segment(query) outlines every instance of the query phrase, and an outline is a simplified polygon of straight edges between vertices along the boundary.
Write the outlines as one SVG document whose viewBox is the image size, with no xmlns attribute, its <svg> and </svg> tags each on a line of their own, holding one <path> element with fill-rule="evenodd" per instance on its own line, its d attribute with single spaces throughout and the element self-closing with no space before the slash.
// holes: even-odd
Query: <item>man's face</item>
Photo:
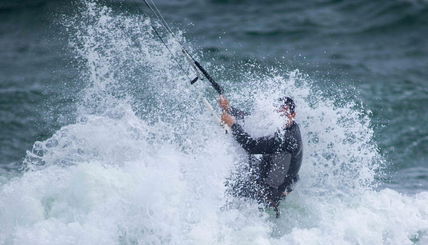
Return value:
<svg viewBox="0 0 428 245">
<path fill-rule="evenodd" d="M 285 105 L 281 105 L 277 110 L 277 112 L 281 114 L 281 116 L 286 116 L 290 115 L 290 113 L 289 106 Z"/>
<path fill-rule="evenodd" d="M 289 106 L 285 105 L 281 105 L 278 109 L 277 112 L 281 114 L 279 115 L 286 117 L 290 120 L 294 119 L 295 117 L 295 113 L 291 113 L 290 108 L 289 110 Z"/>
</svg>

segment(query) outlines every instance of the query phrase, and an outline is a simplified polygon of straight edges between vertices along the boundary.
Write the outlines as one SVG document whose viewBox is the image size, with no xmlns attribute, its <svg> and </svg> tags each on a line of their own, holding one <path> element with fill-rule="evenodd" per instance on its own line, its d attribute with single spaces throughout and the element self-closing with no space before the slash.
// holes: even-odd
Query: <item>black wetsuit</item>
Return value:
<svg viewBox="0 0 428 245">
<path fill-rule="evenodd" d="M 294 122 L 291 126 L 285 129 L 277 131 L 273 136 L 257 138 L 255 139 L 245 132 L 237 122 L 232 127 L 232 135 L 250 155 L 250 163 L 237 175 L 235 180 L 229 183 L 229 187 L 232 187 L 232 193 L 238 196 L 247 197 L 255 199 L 261 203 L 276 207 L 285 191 L 290 192 L 294 183 L 298 180 L 298 173 L 301 165 L 303 152 L 302 145 L 302 141 L 299 126 Z M 243 117 L 243 113 L 234 109 L 230 112 L 236 116 Z M 261 159 L 256 159 L 253 154 L 261 154 Z"/>
</svg>

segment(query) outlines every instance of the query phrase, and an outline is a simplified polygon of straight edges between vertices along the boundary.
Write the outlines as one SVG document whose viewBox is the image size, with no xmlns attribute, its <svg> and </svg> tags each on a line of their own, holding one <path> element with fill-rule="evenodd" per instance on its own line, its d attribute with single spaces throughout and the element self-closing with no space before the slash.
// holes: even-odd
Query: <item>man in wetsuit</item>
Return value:
<svg viewBox="0 0 428 245">
<path fill-rule="evenodd" d="M 219 103 L 224 111 L 222 117 L 222 121 L 232 129 L 232 135 L 243 148 L 252 156 L 256 154 L 261 154 L 261 159 L 257 160 L 253 157 L 246 169 L 248 173 L 242 174 L 232 183 L 227 184 L 231 187 L 233 195 L 238 196 L 252 198 L 263 204 L 273 207 L 279 216 L 278 206 L 280 200 L 292 191 L 293 184 L 299 179 L 298 173 L 301 165 L 303 152 L 302 147 L 302 141 L 299 127 L 295 121 L 296 114 L 294 101 L 288 97 L 281 98 L 277 101 L 279 105 L 277 110 L 284 118 L 284 126 L 269 137 L 253 138 L 237 123 L 235 118 L 242 118 L 246 114 L 230 106 L 229 101 L 221 95 Z"/>
</svg>

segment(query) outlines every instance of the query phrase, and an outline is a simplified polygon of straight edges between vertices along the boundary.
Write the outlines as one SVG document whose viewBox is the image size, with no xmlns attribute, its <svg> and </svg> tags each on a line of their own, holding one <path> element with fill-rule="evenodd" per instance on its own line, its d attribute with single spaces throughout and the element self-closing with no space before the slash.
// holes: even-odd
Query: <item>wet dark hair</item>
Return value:
<svg viewBox="0 0 428 245">
<path fill-rule="evenodd" d="M 292 98 L 288 97 L 281 97 L 283 98 L 279 98 L 278 100 L 282 106 L 286 106 L 285 105 L 289 107 L 290 113 L 295 113 L 295 110 L 296 106 Z"/>
</svg>

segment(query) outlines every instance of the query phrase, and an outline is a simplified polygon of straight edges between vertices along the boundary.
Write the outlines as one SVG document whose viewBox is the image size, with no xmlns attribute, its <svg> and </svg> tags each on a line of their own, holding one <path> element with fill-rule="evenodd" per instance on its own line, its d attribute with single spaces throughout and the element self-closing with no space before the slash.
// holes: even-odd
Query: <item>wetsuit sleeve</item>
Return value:
<svg viewBox="0 0 428 245">
<path fill-rule="evenodd" d="M 248 153 L 253 154 L 270 154 L 278 152 L 281 145 L 281 140 L 278 139 L 278 137 L 264 137 L 253 139 L 249 134 L 245 132 L 239 124 L 236 123 L 231 126 L 233 136 L 238 142 Z"/>
<path fill-rule="evenodd" d="M 243 119 L 244 117 L 249 115 L 249 114 L 234 107 L 230 107 L 229 113 L 237 119 Z"/>
</svg>

